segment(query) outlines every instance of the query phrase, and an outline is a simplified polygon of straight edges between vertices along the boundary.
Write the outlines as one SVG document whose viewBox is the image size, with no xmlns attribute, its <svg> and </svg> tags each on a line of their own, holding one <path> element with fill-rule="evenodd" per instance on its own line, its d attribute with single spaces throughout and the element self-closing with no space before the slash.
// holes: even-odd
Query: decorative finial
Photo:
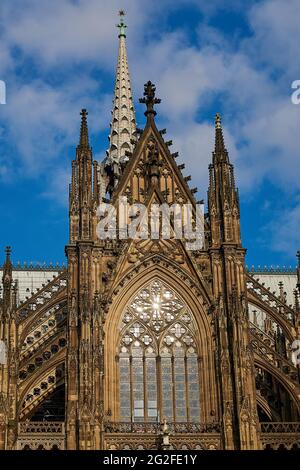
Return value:
<svg viewBox="0 0 300 470">
<path fill-rule="evenodd" d="M 81 121 L 80 140 L 80 144 L 78 144 L 82 147 L 89 147 L 88 127 L 87 120 L 88 113 L 86 109 L 82 109 L 81 114 L 80 112 L 81 117 Z"/>
<path fill-rule="evenodd" d="M 220 162 L 222 161 L 227 162 L 228 162 L 228 155 L 226 147 L 225 147 L 223 134 L 222 123 L 221 114 L 217 113 L 215 117 L 215 152 L 216 160 Z"/>
<path fill-rule="evenodd" d="M 221 123 L 221 114 L 219 113 L 217 113 L 215 117 L 215 125 L 216 129 L 220 129 L 222 128 Z"/>
<path fill-rule="evenodd" d="M 6 255 L 6 259 L 4 264 L 3 275 L 3 285 L 10 288 L 12 283 L 12 265 L 10 257 L 11 253 L 11 247 L 9 246 L 7 246 L 5 250 Z"/>
<path fill-rule="evenodd" d="M 11 247 L 9 246 L 7 246 L 5 250 L 6 256 L 9 260 L 11 253 Z"/>
<path fill-rule="evenodd" d="M 157 104 L 161 103 L 161 100 L 155 97 L 156 88 L 154 84 L 150 81 L 148 81 L 144 86 L 144 98 L 140 98 L 138 102 L 146 104 L 147 108 L 146 112 L 145 113 L 146 116 L 154 116 L 158 113 L 154 110 L 154 105 Z"/>
<path fill-rule="evenodd" d="M 126 38 L 126 34 L 125 31 L 127 27 L 127 26 L 124 22 L 125 11 L 124 10 L 120 10 L 119 13 L 120 18 L 120 22 L 117 26 L 119 29 L 119 38 L 122 37 Z"/>
</svg>

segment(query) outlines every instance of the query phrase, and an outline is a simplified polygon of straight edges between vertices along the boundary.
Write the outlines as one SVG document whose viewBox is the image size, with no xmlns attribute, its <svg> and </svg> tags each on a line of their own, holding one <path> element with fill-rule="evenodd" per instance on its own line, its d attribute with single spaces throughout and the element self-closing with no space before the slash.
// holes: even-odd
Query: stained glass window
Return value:
<svg viewBox="0 0 300 470">
<path fill-rule="evenodd" d="M 172 288 L 166 285 L 159 279 L 155 279 L 136 294 L 124 312 L 120 332 L 121 338 L 119 356 L 120 420 L 140 422 L 161 420 L 165 418 L 170 421 L 183 422 L 197 422 L 200 418 L 198 351 L 195 336 L 196 327 L 194 318 L 189 309 Z"/>
</svg>

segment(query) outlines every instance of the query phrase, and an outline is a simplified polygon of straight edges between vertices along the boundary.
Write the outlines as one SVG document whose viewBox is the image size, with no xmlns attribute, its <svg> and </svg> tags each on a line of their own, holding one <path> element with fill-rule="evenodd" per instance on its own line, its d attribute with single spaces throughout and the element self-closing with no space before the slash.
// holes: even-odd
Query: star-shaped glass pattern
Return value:
<svg viewBox="0 0 300 470">
<path fill-rule="evenodd" d="M 156 279 L 142 288 L 131 301 L 124 314 L 121 328 L 123 331 L 123 344 L 129 345 L 134 341 L 138 341 L 142 345 L 156 344 L 158 350 L 161 344 L 171 347 L 177 339 L 182 343 L 182 347 L 192 346 L 196 345 L 193 338 L 194 325 L 190 311 L 183 301 L 173 289 L 166 285 L 160 279 Z M 132 338 L 130 342 L 128 338 Z"/>
</svg>

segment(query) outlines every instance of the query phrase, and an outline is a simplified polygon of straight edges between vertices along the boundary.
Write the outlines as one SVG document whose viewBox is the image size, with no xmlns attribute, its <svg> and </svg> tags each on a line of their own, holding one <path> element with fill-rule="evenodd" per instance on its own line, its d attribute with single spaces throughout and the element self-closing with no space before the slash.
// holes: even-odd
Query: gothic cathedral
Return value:
<svg viewBox="0 0 300 470">
<path fill-rule="evenodd" d="M 66 249 L 67 267 L 58 268 L 51 280 L 40 285 L 26 297 L 20 297 L 9 247 L 2 270 L 3 282 L 0 315 L 0 449 L 78 449 L 83 450 L 116 449 L 300 449 L 300 368 L 295 346 L 300 345 L 300 260 L 297 272 L 289 273 L 251 272 L 244 265 L 245 251 L 240 236 L 240 207 L 233 169 L 224 141 L 220 114 L 216 116 L 214 150 L 209 168 L 208 211 L 204 218 L 204 241 L 200 249 L 188 250 L 186 239 L 174 236 L 150 238 L 116 237 L 98 238 L 99 203 L 108 204 L 118 212 L 120 197 L 148 208 L 154 204 L 189 204 L 194 218 L 197 205 L 195 193 L 182 173 L 183 166 L 176 163 L 177 154 L 170 152 L 171 141 L 164 140 L 165 130 L 157 130 L 155 118 L 159 102 L 154 85 L 150 81 L 145 85 L 144 96 L 140 101 L 145 107 L 145 128 L 137 129 L 126 50 L 126 27 L 122 13 L 119 28 L 119 51 L 109 144 L 106 158 L 100 163 L 94 160 L 88 134 L 87 111 L 82 109 L 80 138 L 72 168 L 69 202 L 70 236 Z"/>
</svg>

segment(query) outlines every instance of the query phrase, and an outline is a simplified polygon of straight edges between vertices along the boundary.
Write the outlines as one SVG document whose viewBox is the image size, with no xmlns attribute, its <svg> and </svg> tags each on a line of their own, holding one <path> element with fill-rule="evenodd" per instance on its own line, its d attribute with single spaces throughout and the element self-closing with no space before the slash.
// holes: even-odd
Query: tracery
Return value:
<svg viewBox="0 0 300 470">
<path fill-rule="evenodd" d="M 120 386 L 120 421 L 154 421 L 165 418 L 171 421 L 184 422 L 199 421 L 200 407 L 199 386 L 198 350 L 195 338 L 196 326 L 194 317 L 187 306 L 174 290 L 159 280 L 155 279 L 139 291 L 126 308 L 123 316 L 121 328 L 119 356 Z"/>
</svg>

